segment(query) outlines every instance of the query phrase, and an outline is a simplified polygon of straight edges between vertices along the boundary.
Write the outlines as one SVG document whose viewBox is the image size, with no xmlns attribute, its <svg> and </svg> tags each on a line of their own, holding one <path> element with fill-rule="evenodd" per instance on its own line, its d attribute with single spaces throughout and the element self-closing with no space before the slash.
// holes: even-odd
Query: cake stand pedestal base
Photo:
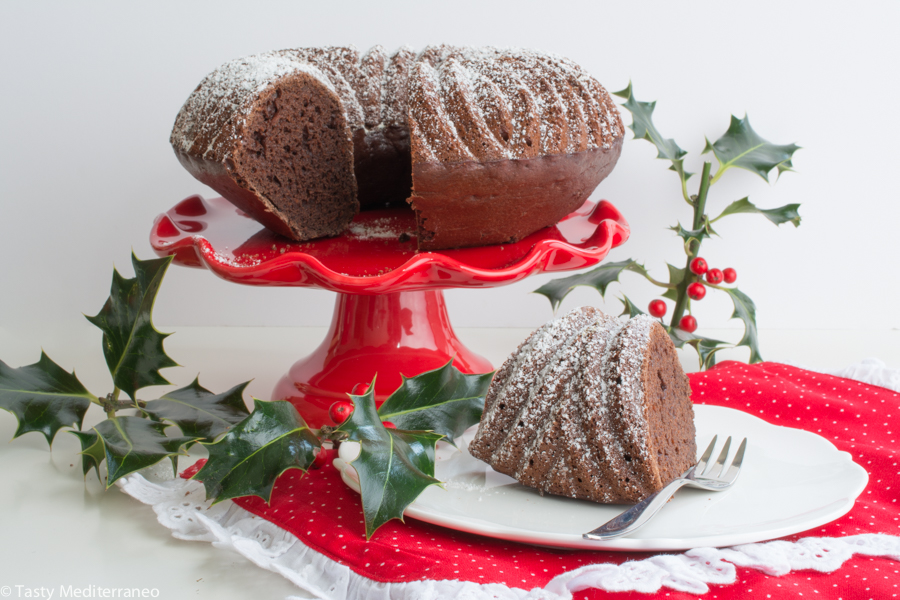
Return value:
<svg viewBox="0 0 900 600">
<path fill-rule="evenodd" d="M 359 385 L 358 394 L 377 376 L 375 387 L 375 399 L 378 406 L 402 383 L 401 374 L 410 377 L 442 366 L 452 359 L 454 366 L 464 373 L 486 373 L 494 369 L 487 360 L 467 349 L 456 336 L 451 325 L 441 289 L 369 295 L 338 293 L 331 325 L 326 338 L 312 354 L 296 362 L 274 388 L 272 399 L 292 401 L 311 428 L 336 424 L 328 417 L 328 409 L 335 401 L 344 400 Z"/>
</svg>

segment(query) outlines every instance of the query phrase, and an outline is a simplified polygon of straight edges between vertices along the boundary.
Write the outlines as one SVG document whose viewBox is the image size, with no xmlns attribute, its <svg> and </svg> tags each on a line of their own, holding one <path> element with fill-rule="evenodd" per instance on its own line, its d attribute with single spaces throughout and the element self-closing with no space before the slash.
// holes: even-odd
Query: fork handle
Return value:
<svg viewBox="0 0 900 600">
<path fill-rule="evenodd" d="M 677 490 L 690 481 L 684 478 L 677 478 L 661 490 L 649 496 L 606 523 L 590 532 L 583 534 L 584 539 L 599 541 L 605 541 L 624 536 L 635 531 L 645 524 L 664 506 Z"/>
</svg>

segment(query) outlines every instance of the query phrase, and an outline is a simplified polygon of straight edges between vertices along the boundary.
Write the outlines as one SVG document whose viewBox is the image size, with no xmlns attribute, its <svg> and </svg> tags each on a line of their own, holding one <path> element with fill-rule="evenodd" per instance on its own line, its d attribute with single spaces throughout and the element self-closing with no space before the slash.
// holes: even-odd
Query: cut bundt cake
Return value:
<svg viewBox="0 0 900 600">
<path fill-rule="evenodd" d="M 626 321 L 608 316 L 593 308 L 586 307 L 574 310 L 534 332 L 506 361 L 491 383 L 478 433 L 467 449 L 471 455 L 524 484 L 543 492 L 606 503 L 634 503 L 657 491 L 689 468 L 696 460 L 695 432 L 689 382 L 681 367 L 673 343 L 660 323 L 644 314 Z"/>
<path fill-rule="evenodd" d="M 512 242 L 555 222 L 579 207 L 616 164 L 624 132 L 619 112 L 601 85 L 571 61 L 535 51 L 430 47 L 417 54 L 405 47 L 389 55 L 378 45 L 362 55 L 355 48 L 316 48 L 281 50 L 247 57 L 224 64 L 202 80 L 179 112 L 170 140 L 180 162 L 189 172 L 270 229 L 300 241 L 342 232 L 361 207 L 408 202 L 417 213 L 419 249 L 435 249 Z"/>
</svg>

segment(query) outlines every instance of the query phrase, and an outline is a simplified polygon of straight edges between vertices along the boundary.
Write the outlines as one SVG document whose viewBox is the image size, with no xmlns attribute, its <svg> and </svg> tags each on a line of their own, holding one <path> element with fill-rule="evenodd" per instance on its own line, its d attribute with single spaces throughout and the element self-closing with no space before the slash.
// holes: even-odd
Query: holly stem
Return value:
<svg viewBox="0 0 900 600">
<path fill-rule="evenodd" d="M 116 410 L 142 408 L 146 406 L 146 402 L 139 400 L 118 400 L 120 389 L 116 387 L 114 391 L 103 398 L 98 398 L 98 402 L 103 408 L 105 412 L 111 416 L 115 416 Z"/>
<path fill-rule="evenodd" d="M 648 281 L 657 286 L 668 289 L 676 289 L 677 286 L 659 281 L 655 279 L 647 273 L 642 273 Z"/>
<path fill-rule="evenodd" d="M 677 327 L 687 307 L 687 287 L 697 278 L 690 272 L 690 264 L 692 260 L 699 252 L 701 240 L 692 240 L 687 247 L 687 257 L 682 281 L 677 287 L 677 299 L 669 327 Z M 704 162 L 700 186 L 696 199 L 693 203 L 693 230 L 697 230 L 704 226 L 705 208 L 709 187 L 711 183 L 710 176 L 711 162 Z"/>
</svg>

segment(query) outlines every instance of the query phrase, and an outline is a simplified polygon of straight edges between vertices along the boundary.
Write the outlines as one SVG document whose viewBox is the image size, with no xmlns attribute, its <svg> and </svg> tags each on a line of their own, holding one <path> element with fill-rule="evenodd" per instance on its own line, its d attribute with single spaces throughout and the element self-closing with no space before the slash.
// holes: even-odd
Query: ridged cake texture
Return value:
<svg viewBox="0 0 900 600">
<path fill-rule="evenodd" d="M 696 449 L 690 389 L 671 340 L 659 323 L 644 315 L 627 320 L 610 317 L 591 307 L 574 310 L 536 331 L 514 352 L 497 373 L 487 395 L 485 409 L 477 435 L 468 448 L 470 454 L 527 485 L 543 492 L 606 503 L 635 503 L 659 489 L 694 464 Z"/>
<path fill-rule="evenodd" d="M 423 162 L 494 161 L 508 159 L 532 158 L 544 155 L 577 153 L 599 148 L 610 149 L 623 134 L 622 118 L 605 89 L 594 79 L 574 63 L 558 56 L 524 49 L 478 49 L 441 46 L 428 48 L 420 54 L 409 87 L 409 119 L 414 157 Z"/>
<path fill-rule="evenodd" d="M 360 208 L 406 202 L 417 212 L 419 249 L 438 249 L 515 241 L 558 220 L 582 204 L 613 167 L 619 155 L 624 130 L 620 115 L 605 89 L 576 64 L 564 58 L 531 50 L 432 46 L 417 53 L 406 47 L 389 54 L 379 45 L 363 53 L 352 47 L 292 48 L 229 61 L 208 75 L 187 99 L 176 120 L 170 140 L 179 160 L 193 175 L 278 233 L 300 240 L 340 233 Z"/>
</svg>

